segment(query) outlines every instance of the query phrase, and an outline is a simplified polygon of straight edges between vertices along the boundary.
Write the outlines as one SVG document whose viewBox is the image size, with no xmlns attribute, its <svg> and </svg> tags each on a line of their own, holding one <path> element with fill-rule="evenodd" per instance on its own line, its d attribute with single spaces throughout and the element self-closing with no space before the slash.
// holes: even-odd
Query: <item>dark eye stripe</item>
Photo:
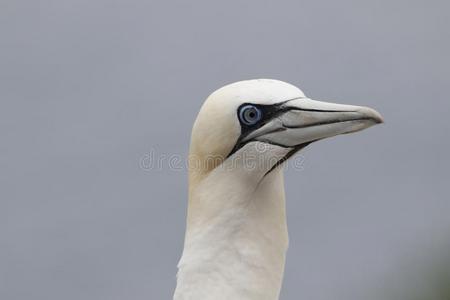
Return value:
<svg viewBox="0 0 450 300">
<path fill-rule="evenodd" d="M 284 105 L 287 101 L 284 101 L 279 103 L 271 105 L 263 105 L 259 104 L 245 103 L 239 106 L 237 110 L 237 116 L 240 122 L 241 128 L 241 133 L 235 145 L 232 150 L 228 155 L 228 157 L 233 154 L 246 144 L 242 140 L 251 132 L 263 126 L 269 122 L 269 121 L 288 110 L 289 108 Z M 240 114 L 243 108 L 248 106 L 255 107 L 260 111 L 261 115 L 259 121 L 252 125 L 249 125 L 241 121 Z"/>
</svg>

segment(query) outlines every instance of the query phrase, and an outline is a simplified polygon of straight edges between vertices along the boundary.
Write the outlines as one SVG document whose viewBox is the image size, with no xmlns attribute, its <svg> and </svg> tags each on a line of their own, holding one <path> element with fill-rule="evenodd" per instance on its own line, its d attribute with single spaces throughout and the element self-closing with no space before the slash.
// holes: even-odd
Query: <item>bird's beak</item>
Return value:
<svg viewBox="0 0 450 300">
<path fill-rule="evenodd" d="M 355 132 L 383 122 L 381 115 L 373 109 L 366 107 L 338 104 L 312 100 L 307 98 L 300 98 L 285 102 L 280 108 L 278 114 L 267 123 L 261 127 L 252 132 L 244 138 L 244 141 L 256 140 L 286 147 L 300 147 L 315 141 L 341 134 Z"/>
</svg>

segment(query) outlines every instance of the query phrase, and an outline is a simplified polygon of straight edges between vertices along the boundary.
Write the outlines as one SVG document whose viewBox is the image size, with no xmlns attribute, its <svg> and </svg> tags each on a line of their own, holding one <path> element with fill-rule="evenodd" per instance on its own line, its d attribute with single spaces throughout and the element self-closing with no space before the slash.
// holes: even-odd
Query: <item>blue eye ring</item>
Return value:
<svg viewBox="0 0 450 300">
<path fill-rule="evenodd" d="M 260 121 L 262 117 L 262 113 L 260 109 L 253 105 L 243 105 L 239 110 L 239 118 L 242 123 L 248 126 L 250 126 L 254 125 Z"/>
</svg>

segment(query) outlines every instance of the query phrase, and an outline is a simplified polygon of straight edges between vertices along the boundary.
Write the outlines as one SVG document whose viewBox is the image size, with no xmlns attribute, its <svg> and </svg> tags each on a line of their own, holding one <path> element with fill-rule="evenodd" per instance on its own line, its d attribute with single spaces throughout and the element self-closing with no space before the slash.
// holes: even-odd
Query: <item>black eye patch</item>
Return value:
<svg viewBox="0 0 450 300">
<path fill-rule="evenodd" d="M 237 111 L 238 118 L 240 122 L 241 128 L 241 132 L 240 139 L 244 138 L 247 135 L 251 132 L 261 127 L 266 124 L 275 117 L 288 110 L 283 108 L 285 102 L 271 105 L 266 105 L 246 103 L 240 105 Z M 257 122 L 253 123 L 245 122 L 245 120 L 242 120 L 242 116 L 247 108 L 255 108 L 259 112 L 260 116 Z"/>
<path fill-rule="evenodd" d="M 241 133 L 233 149 L 229 154 L 228 157 L 237 151 L 246 144 L 242 142 L 245 137 L 253 131 L 263 126 L 279 115 L 290 109 L 284 105 L 288 101 L 283 101 L 283 102 L 271 105 L 263 105 L 259 104 L 245 103 L 239 106 L 237 110 L 237 116 L 240 123 L 241 129 Z"/>
</svg>

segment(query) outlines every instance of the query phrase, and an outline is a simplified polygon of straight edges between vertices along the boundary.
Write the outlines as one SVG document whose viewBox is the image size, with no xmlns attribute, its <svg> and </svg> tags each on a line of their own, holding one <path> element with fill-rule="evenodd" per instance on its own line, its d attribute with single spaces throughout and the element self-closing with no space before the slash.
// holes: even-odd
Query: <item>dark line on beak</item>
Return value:
<svg viewBox="0 0 450 300">
<path fill-rule="evenodd" d="M 301 111 L 316 112 L 333 113 L 337 113 L 354 112 L 359 112 L 355 110 L 354 111 L 342 110 L 328 110 L 312 109 L 308 109 L 296 107 L 290 106 L 286 106 L 285 108 L 289 110 L 296 110 Z"/>
<path fill-rule="evenodd" d="M 254 139 L 256 140 L 251 140 L 248 142 L 246 143 L 255 142 L 259 142 L 272 145 L 284 148 L 291 148 L 296 146 L 289 146 L 278 143 L 265 139 L 257 139 L 259 140 Z"/>
<path fill-rule="evenodd" d="M 369 117 L 366 117 L 362 118 L 357 118 L 345 120 L 333 120 L 321 122 L 313 123 L 302 126 L 291 126 L 283 124 L 282 124 L 284 128 L 291 129 L 299 129 L 317 126 L 323 125 L 334 124 L 342 123 L 346 122 L 357 121 L 371 120 L 371 118 Z"/>
<path fill-rule="evenodd" d="M 278 103 L 280 105 L 284 104 L 288 102 L 300 99 L 304 99 L 307 97 L 303 97 L 303 96 L 301 97 L 297 97 L 286 100 Z"/>
</svg>

